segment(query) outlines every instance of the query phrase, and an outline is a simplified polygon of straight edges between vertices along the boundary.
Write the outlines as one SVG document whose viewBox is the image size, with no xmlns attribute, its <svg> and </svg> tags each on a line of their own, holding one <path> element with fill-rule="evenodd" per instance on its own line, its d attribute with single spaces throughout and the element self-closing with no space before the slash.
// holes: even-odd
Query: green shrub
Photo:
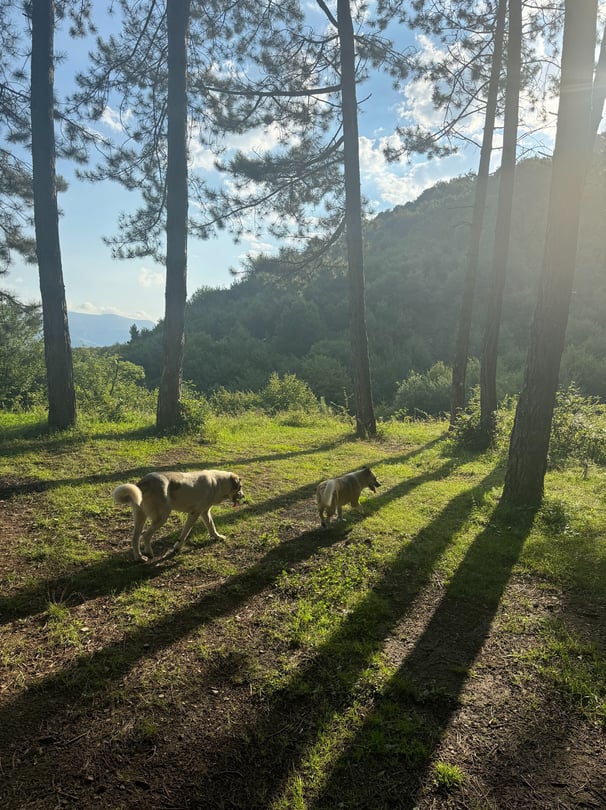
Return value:
<svg viewBox="0 0 606 810">
<path fill-rule="evenodd" d="M 259 394 L 249 391 L 228 391 L 225 387 L 221 387 L 212 393 L 209 400 L 212 411 L 219 415 L 225 415 L 238 416 L 248 411 L 252 411 L 258 408 L 260 403 Z"/>
<path fill-rule="evenodd" d="M 179 414 L 178 431 L 187 434 L 205 434 L 209 417 L 212 411 L 211 405 L 203 395 L 197 392 L 192 384 L 184 381 L 182 386 L 181 395 L 179 406 Z"/>
<path fill-rule="evenodd" d="M 606 407 L 595 398 L 582 396 L 574 383 L 567 388 L 558 392 L 554 411 L 549 449 L 549 464 L 554 467 L 561 467 L 568 461 L 579 462 L 586 466 L 591 462 L 602 465 L 606 463 Z"/>
<path fill-rule="evenodd" d="M 454 446 L 463 449 L 472 450 L 485 449 L 486 444 L 485 435 L 480 429 L 481 419 L 481 410 L 480 389 L 477 385 L 471 392 L 469 402 L 465 410 L 459 413 L 451 429 L 450 438 Z M 507 451 L 515 414 L 516 398 L 510 396 L 500 402 L 497 409 L 494 434 L 492 438 L 492 448 L 502 452 Z"/>
<path fill-rule="evenodd" d="M 425 415 L 436 416 L 449 412 L 452 380 L 452 369 L 443 362 L 439 361 L 423 373 L 411 371 L 407 378 L 397 384 L 396 392 L 394 397 L 393 410 L 395 414 L 414 416 Z M 467 378 L 469 387 L 479 380 L 479 364 L 475 358 L 469 361 Z"/>
<path fill-rule="evenodd" d="M 38 308 L 26 307 L 11 299 L 0 297 L 0 407 L 9 410 L 28 409 L 46 402 L 46 377 L 44 359 L 44 346 L 40 337 L 41 317 Z"/>
<path fill-rule="evenodd" d="M 74 350 L 73 359 L 74 386 L 79 411 L 105 421 L 116 422 L 124 420 L 129 413 L 134 415 L 155 414 L 156 394 L 145 387 L 145 373 L 142 367 L 120 359 L 117 355 L 104 353 L 94 349 L 79 348 Z"/>
<path fill-rule="evenodd" d="M 307 383 L 297 378 L 295 374 L 286 374 L 282 378 L 274 371 L 265 387 L 260 393 L 259 400 L 261 408 L 270 414 L 274 414 L 287 411 L 305 411 L 310 412 L 319 410 L 319 403 L 315 395 Z"/>
</svg>

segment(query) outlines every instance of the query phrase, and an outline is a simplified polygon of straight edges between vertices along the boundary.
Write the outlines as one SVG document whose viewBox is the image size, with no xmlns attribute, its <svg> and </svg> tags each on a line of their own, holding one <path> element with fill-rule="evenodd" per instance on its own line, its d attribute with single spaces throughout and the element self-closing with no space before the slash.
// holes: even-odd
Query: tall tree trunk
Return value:
<svg viewBox="0 0 606 810">
<path fill-rule="evenodd" d="M 362 438 L 376 435 L 376 425 L 372 397 L 365 306 L 365 289 L 362 226 L 357 108 L 355 76 L 355 56 L 353 27 L 349 0 L 337 0 L 337 15 L 340 44 L 342 112 L 343 116 L 346 239 L 348 258 L 350 310 L 350 333 L 357 435 Z"/>
<path fill-rule="evenodd" d="M 497 405 L 497 359 L 503 297 L 508 261 L 515 174 L 520 90 L 522 19 L 521 0 L 509 0 L 509 25 L 507 55 L 507 73 L 502 160 L 500 174 L 492 265 L 492 274 L 485 327 L 480 380 L 481 404 L 481 439 L 487 447 L 493 438 Z"/>
<path fill-rule="evenodd" d="M 480 244 L 484 219 L 498 95 L 498 89 L 503 57 L 503 45 L 507 0 L 499 0 L 495 24 L 493 52 L 479 165 L 475 189 L 474 202 L 461 304 L 455 346 L 452 375 L 450 421 L 452 425 L 460 411 L 464 410 L 466 402 L 466 378 L 472 317 L 479 260 Z"/>
<path fill-rule="evenodd" d="M 163 365 L 159 389 L 156 426 L 159 431 L 174 429 L 179 424 L 184 345 L 184 325 L 186 298 L 187 266 L 188 184 L 187 151 L 187 36 L 190 0 L 171 0 L 167 5 L 168 61 L 168 91 L 167 114 L 168 119 L 167 198 L 167 238 L 165 306 L 165 315 L 163 327 Z"/>
<path fill-rule="evenodd" d="M 43 329 L 49 408 L 48 422 L 50 428 L 63 430 L 74 425 L 76 421 L 76 409 L 71 348 L 60 249 L 55 162 L 54 107 L 54 0 L 36 0 L 31 5 L 32 37 L 31 76 L 31 114 L 34 215 L 36 243 L 43 316 Z"/>
<path fill-rule="evenodd" d="M 510 442 L 509 455 L 502 500 L 511 505 L 537 506 L 542 500 L 552 419 L 571 297 L 577 248 L 581 200 L 594 139 L 592 128 L 592 89 L 597 13 L 597 0 L 566 0 L 558 122 L 553 160 L 547 231 L 539 296 L 532 323 L 527 364 Z"/>
</svg>

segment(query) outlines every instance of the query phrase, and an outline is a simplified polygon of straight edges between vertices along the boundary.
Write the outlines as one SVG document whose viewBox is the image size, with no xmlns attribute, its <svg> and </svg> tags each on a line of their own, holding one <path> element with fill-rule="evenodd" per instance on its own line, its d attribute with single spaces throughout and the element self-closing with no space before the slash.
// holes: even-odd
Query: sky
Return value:
<svg viewBox="0 0 606 810">
<path fill-rule="evenodd" d="M 116 234 L 118 214 L 137 208 L 137 196 L 110 182 L 92 184 L 78 179 L 70 163 L 57 161 L 57 171 L 68 180 L 68 190 L 59 196 L 62 263 L 68 310 L 94 314 L 111 313 L 134 319 L 159 320 L 164 312 L 164 268 L 151 259 L 115 260 L 101 237 Z M 364 99 L 359 117 L 361 182 L 363 195 L 368 199 L 375 214 L 416 199 L 420 193 L 440 180 L 447 180 L 477 169 L 479 153 L 473 142 L 479 143 L 483 121 L 479 115 L 466 122 L 466 133 L 471 142 L 456 155 L 428 160 L 422 156 L 388 165 L 382 153 L 382 146 L 390 139 L 397 124 L 413 120 L 430 127 L 441 122 L 441 113 L 432 108 L 429 86 L 422 82 L 411 83 L 399 94 L 391 90 L 389 77 L 378 75 L 358 90 L 358 99 Z M 275 251 L 278 247 L 271 241 L 246 236 L 236 245 L 229 233 L 223 232 L 219 237 L 203 241 L 190 238 L 188 245 L 188 297 L 201 287 L 229 287 L 234 281 L 232 270 L 241 271 L 247 255 Z M 24 302 L 40 301 L 37 267 L 18 262 L 2 281 L 3 286 Z M 526 107 L 522 114 L 524 137 L 521 142 L 521 149 L 541 143 L 542 154 L 549 151 L 557 112 L 557 98 L 548 100 L 548 127 L 538 136 L 535 131 L 539 123 L 534 113 Z M 70 43 L 67 60 L 56 68 L 55 84 L 58 95 L 68 88 L 75 70 L 82 66 L 88 46 L 82 43 L 76 46 Z M 395 48 L 404 49 L 412 44 L 428 53 L 436 50 L 436 45 L 423 37 L 414 39 L 401 27 L 394 38 Z M 260 145 L 267 145 L 271 132 L 255 132 L 235 139 L 226 146 L 251 150 Z M 207 154 L 195 149 L 191 158 L 200 167 L 213 165 Z M 109 133 L 116 124 L 110 108 L 99 128 Z M 309 18 L 320 26 L 321 20 L 312 3 Z M 499 149 L 494 152 L 494 169 L 499 163 Z M 62 47 L 59 34 L 56 47 Z"/>
</svg>

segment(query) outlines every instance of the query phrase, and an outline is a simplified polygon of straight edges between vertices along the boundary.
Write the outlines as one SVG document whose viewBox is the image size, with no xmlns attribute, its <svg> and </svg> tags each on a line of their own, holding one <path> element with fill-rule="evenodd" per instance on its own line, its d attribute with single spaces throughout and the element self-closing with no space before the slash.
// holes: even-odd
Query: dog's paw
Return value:
<svg viewBox="0 0 606 810">
<path fill-rule="evenodd" d="M 216 533 L 212 535 L 211 534 L 211 539 L 214 540 L 225 540 L 227 536 Z"/>
</svg>

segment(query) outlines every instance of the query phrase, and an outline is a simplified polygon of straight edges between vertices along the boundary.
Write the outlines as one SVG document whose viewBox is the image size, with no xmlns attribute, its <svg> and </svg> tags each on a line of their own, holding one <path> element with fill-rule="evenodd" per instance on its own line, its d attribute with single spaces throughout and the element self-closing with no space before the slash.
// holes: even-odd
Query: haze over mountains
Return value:
<svg viewBox="0 0 606 810">
<path fill-rule="evenodd" d="M 146 329 L 153 329 L 155 325 L 152 321 L 132 319 L 112 314 L 94 314 L 74 312 L 69 311 L 68 316 L 72 347 L 98 347 L 109 346 L 119 343 L 125 343 L 129 340 L 131 327 L 134 323 L 139 330 Z"/>
</svg>

